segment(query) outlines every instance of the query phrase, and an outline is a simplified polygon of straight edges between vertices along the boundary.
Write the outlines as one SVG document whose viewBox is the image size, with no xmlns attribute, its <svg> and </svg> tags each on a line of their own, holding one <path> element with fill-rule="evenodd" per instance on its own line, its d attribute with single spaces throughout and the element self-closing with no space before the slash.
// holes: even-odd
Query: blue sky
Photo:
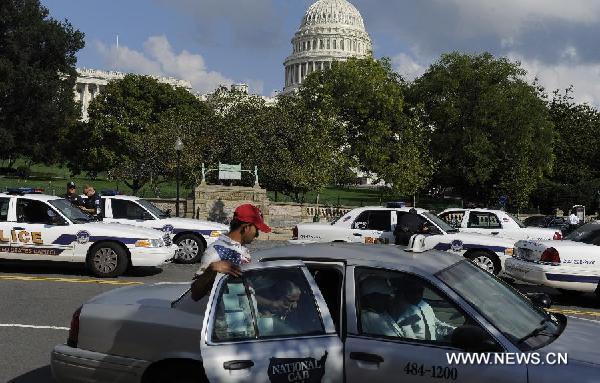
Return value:
<svg viewBox="0 0 600 383">
<path fill-rule="evenodd" d="M 78 55 L 78 67 L 109 69 L 138 73 L 169 75 L 191 81 L 196 90 L 207 93 L 220 83 L 247 82 L 255 92 L 267 95 L 283 87 L 283 60 L 291 51 L 290 40 L 312 0 L 41 0 L 55 19 L 67 19 L 78 29 L 86 34 L 86 46 Z M 597 41 L 600 31 L 600 0 L 504 0 L 500 1 L 462 0 L 350 0 L 361 12 L 373 40 L 375 57 L 391 57 L 396 70 L 409 79 L 421 74 L 441 53 L 456 50 L 471 52 L 489 51 L 521 62 L 531 80 L 537 77 L 549 90 L 574 85 L 577 100 L 600 105 L 600 52 Z M 119 49 L 115 49 L 117 33 L 119 37 Z"/>
</svg>

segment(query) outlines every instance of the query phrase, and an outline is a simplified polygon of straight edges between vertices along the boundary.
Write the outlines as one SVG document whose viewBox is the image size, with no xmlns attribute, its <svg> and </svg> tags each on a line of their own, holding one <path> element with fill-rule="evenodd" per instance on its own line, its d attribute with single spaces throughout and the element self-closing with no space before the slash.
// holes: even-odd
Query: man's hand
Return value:
<svg viewBox="0 0 600 383">
<path fill-rule="evenodd" d="M 242 274 L 241 270 L 239 266 L 235 265 L 228 261 L 217 261 L 210 264 L 208 268 L 210 270 L 219 273 L 228 274 L 235 277 L 240 277 Z"/>
</svg>

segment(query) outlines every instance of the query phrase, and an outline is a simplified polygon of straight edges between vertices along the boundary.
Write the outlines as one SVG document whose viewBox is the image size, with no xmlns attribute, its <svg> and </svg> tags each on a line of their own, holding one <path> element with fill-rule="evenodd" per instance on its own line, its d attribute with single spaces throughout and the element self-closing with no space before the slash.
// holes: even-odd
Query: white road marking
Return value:
<svg viewBox="0 0 600 383">
<path fill-rule="evenodd" d="M 567 315 L 567 317 L 569 317 L 577 319 L 594 323 L 599 324 L 600 324 L 600 321 L 598 321 L 590 319 L 579 317 L 574 316 L 570 315 Z"/>
<path fill-rule="evenodd" d="M 67 331 L 71 329 L 67 327 L 49 326 L 39 326 L 35 325 L 15 324 L 0 324 L 0 327 L 12 327 L 21 328 L 42 329 L 61 330 L 65 330 Z"/>
</svg>

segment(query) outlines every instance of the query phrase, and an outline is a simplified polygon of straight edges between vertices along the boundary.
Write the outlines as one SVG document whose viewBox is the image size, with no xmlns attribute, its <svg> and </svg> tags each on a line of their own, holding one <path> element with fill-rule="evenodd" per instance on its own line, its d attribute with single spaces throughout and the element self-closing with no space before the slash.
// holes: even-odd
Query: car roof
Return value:
<svg viewBox="0 0 600 383">
<path fill-rule="evenodd" d="M 37 194 L 33 193 L 29 194 L 25 193 L 26 194 L 12 194 L 4 192 L 0 194 L 1 196 L 6 197 L 17 197 L 26 198 L 34 200 L 47 201 L 61 199 L 65 199 L 62 197 L 43 194 Z"/>
<path fill-rule="evenodd" d="M 372 210 L 398 211 L 407 212 L 408 212 L 413 208 L 411 207 L 392 207 L 372 206 L 364 206 L 366 207 L 361 207 L 350 210 L 355 212 L 357 211 Z M 429 212 L 429 210 L 421 208 L 415 208 L 415 209 L 418 213 Z"/>
<path fill-rule="evenodd" d="M 498 213 L 502 213 L 506 214 L 507 212 L 502 210 L 485 208 L 450 208 L 443 210 L 440 214 L 448 212 L 458 211 L 462 212 L 477 211 L 481 211 Z"/>
<path fill-rule="evenodd" d="M 386 265 L 401 269 L 416 269 L 425 274 L 434 274 L 464 259 L 463 257 L 446 252 L 433 250 L 418 253 L 406 251 L 401 247 L 392 245 L 378 245 L 334 243 L 326 244 L 312 244 L 278 247 L 253 253 L 253 258 L 259 261 L 294 259 L 310 261 L 344 262 L 349 265 L 375 267 Z"/>
<path fill-rule="evenodd" d="M 140 199 L 140 197 L 127 195 L 112 195 L 104 196 L 106 195 L 101 195 L 102 198 L 120 199 L 125 200 L 136 200 Z"/>
</svg>

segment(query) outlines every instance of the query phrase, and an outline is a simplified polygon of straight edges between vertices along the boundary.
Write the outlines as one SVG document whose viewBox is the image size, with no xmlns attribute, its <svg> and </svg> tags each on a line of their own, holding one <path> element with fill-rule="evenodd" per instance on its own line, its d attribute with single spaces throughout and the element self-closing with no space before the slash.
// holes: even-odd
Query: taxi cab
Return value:
<svg viewBox="0 0 600 383">
<path fill-rule="evenodd" d="M 70 262 L 82 262 L 93 275 L 100 277 L 113 277 L 123 274 L 129 266 L 159 266 L 174 257 L 177 247 L 171 243 L 169 236 L 158 230 L 144 229 L 128 225 L 99 223 L 63 198 L 43 194 L 41 189 L 22 188 L 10 189 L 5 193 L 0 193 L 0 259 L 57 261 Z"/>
<path fill-rule="evenodd" d="M 187 264 L 199 262 L 207 246 L 215 242 L 220 235 L 229 232 L 229 226 L 220 223 L 186 218 L 173 217 L 164 212 L 151 202 L 142 198 L 117 194 L 113 191 L 103 191 L 101 196 L 104 204 L 103 209 L 103 222 L 121 223 L 160 230 L 169 235 L 172 241 L 179 247 L 174 261 Z"/>
<path fill-rule="evenodd" d="M 67 344 L 56 345 L 51 355 L 51 370 L 57 382 L 265 382 L 479 382 L 520 383 L 563 382 L 577 375 L 577 382 L 596 382 L 600 372 L 600 352 L 596 346 L 600 329 L 595 323 L 546 312 L 541 306 L 503 282 L 459 256 L 439 251 L 413 253 L 389 246 L 346 244 L 318 244 L 271 249 L 253 254 L 260 262 L 244 265 L 242 278 L 219 275 L 203 289 L 191 291 L 189 282 L 128 287 L 111 291 L 91 299 L 74 313 Z M 448 353 L 536 353 L 543 354 L 568 351 L 568 365 L 552 366 L 505 364 L 473 365 L 450 363 Z"/>
</svg>

